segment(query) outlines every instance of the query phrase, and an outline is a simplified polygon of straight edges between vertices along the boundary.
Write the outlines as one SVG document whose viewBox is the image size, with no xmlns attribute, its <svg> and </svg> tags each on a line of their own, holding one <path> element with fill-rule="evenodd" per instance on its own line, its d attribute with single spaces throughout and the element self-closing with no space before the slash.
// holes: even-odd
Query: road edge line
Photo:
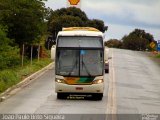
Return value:
<svg viewBox="0 0 160 120">
<path fill-rule="evenodd" d="M 117 112 L 117 105 L 116 101 L 117 103 L 116 96 L 117 92 L 116 94 L 117 90 L 116 92 L 116 87 L 115 83 L 116 85 L 115 74 L 115 69 L 113 67 L 113 49 L 110 50 L 112 50 L 111 54 L 112 52 L 112 59 L 111 63 L 112 67 L 109 77 L 109 83 L 108 94 L 107 105 L 107 109 L 106 114 L 108 114 L 108 117 L 107 115 L 106 120 L 109 120 L 107 119 L 112 120 L 117 120 L 116 114 Z"/>
<path fill-rule="evenodd" d="M 47 71 L 52 68 L 53 68 L 53 64 L 55 64 L 53 62 L 43 68 L 32 74 L 31 75 L 24 79 L 20 82 L 15 85 L 14 85 L 11 87 L 7 89 L 7 90 L 0 94 L 0 102 L 2 102 L 7 99 L 11 96 L 17 93 L 21 88 L 25 87 L 35 80 L 39 77 L 41 76 Z"/>
</svg>

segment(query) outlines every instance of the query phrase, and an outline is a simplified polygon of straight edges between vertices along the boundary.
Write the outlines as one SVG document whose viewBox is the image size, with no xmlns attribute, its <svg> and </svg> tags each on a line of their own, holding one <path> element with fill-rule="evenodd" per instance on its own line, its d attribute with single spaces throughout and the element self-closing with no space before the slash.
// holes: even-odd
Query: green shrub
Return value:
<svg viewBox="0 0 160 120">
<path fill-rule="evenodd" d="M 156 57 L 156 58 L 160 58 L 160 54 L 159 53 Z"/>
<path fill-rule="evenodd" d="M 3 80 L 0 80 L 0 93 L 4 91 L 6 88 L 6 86 Z"/>
<path fill-rule="evenodd" d="M 12 40 L 8 38 L 7 37 L 5 31 L 1 25 L 0 28 L 0 70 L 10 68 L 15 66 L 19 64 L 20 64 L 19 49 L 17 47 L 13 47 L 11 46 L 12 42 L 11 42 Z"/>
<path fill-rule="evenodd" d="M 28 62 L 26 58 L 25 60 L 26 62 L 24 66 L 25 67 L 18 66 L 20 65 L 15 66 L 15 68 L 5 69 L 1 70 L 0 73 L 0 93 L 4 92 L 5 90 L 21 81 L 23 79 L 33 73 L 44 67 L 50 63 L 51 63 L 51 60 L 48 58 L 44 58 L 46 59 L 40 59 L 39 63 L 37 59 L 33 60 L 33 62 L 31 66 L 29 59 Z"/>
<path fill-rule="evenodd" d="M 13 85 L 16 85 L 14 84 L 18 83 L 19 80 L 18 75 L 14 70 L 4 70 L 0 72 L 0 92 L 4 91 L 5 90 Z"/>
</svg>

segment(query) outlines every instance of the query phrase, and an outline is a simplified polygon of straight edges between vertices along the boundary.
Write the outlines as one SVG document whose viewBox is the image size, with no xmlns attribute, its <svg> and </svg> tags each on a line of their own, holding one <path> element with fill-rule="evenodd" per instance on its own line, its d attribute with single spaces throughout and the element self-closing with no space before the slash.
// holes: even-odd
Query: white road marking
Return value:
<svg viewBox="0 0 160 120">
<path fill-rule="evenodd" d="M 113 60 L 113 49 L 111 49 L 112 60 L 111 60 L 109 64 L 110 64 L 111 68 L 110 66 L 109 76 L 109 80 L 108 84 L 109 82 L 108 88 L 109 86 L 108 91 L 108 96 L 107 105 L 107 109 L 106 113 L 107 115 L 106 119 L 109 120 L 114 120 L 118 119 L 116 117 L 117 110 L 116 95 L 116 83 L 115 74 L 115 70 L 113 66 L 114 65 Z"/>
</svg>

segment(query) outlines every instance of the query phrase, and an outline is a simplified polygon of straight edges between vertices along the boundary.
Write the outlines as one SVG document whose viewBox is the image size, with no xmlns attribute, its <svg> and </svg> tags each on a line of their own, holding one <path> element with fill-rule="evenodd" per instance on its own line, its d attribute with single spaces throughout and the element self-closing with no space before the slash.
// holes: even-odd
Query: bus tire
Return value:
<svg viewBox="0 0 160 120">
<path fill-rule="evenodd" d="M 57 99 L 64 99 L 65 98 L 65 94 L 63 93 L 57 93 Z"/>
<path fill-rule="evenodd" d="M 96 93 L 98 94 L 94 94 L 93 97 L 94 100 L 102 100 L 103 96 L 103 93 Z"/>
<path fill-rule="evenodd" d="M 109 73 L 109 69 L 105 69 L 105 73 Z"/>
</svg>

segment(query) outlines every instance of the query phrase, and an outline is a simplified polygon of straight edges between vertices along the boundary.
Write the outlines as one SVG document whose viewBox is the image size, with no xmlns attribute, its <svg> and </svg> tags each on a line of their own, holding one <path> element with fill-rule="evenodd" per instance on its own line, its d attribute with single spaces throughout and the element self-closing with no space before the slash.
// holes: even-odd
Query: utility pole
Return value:
<svg viewBox="0 0 160 120">
<path fill-rule="evenodd" d="M 21 64 L 22 68 L 24 64 L 24 44 L 23 42 L 22 49 L 22 63 L 21 61 L 22 65 Z"/>
<path fill-rule="evenodd" d="M 31 43 L 31 54 L 30 52 L 31 56 L 30 55 L 31 58 L 31 64 L 32 66 L 33 54 L 33 45 Z"/>
</svg>

